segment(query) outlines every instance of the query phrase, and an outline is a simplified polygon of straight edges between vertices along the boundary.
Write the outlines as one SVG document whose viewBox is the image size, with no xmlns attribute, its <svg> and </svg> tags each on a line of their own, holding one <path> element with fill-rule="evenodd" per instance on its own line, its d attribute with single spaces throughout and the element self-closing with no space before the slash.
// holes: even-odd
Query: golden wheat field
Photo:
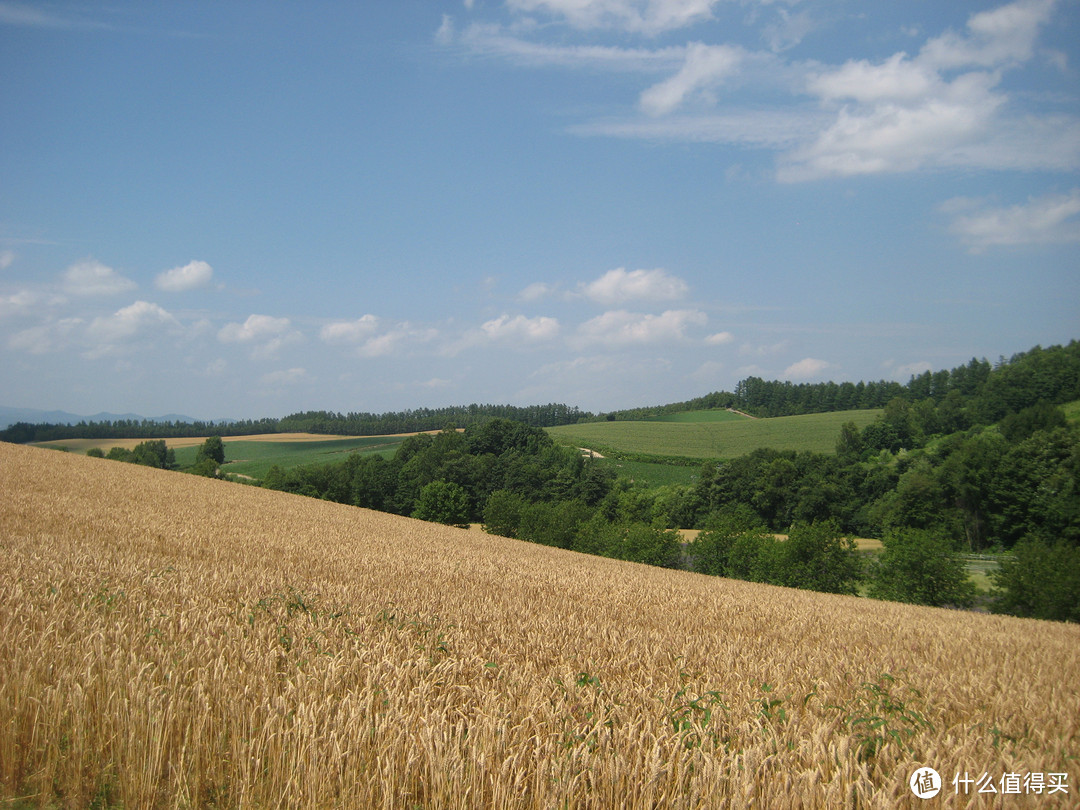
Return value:
<svg viewBox="0 0 1080 810">
<path fill-rule="evenodd" d="M 916 807 L 908 779 L 918 766 L 934 766 L 946 784 L 930 807 L 1068 807 L 1080 797 L 1080 627 L 807 593 L 601 559 L 231 483 L 41 449 L 0 445 L 0 807 L 409 808 Z M 966 795 L 951 784 L 957 772 L 973 780 Z M 976 793 L 983 774 L 997 796 Z"/>
</svg>

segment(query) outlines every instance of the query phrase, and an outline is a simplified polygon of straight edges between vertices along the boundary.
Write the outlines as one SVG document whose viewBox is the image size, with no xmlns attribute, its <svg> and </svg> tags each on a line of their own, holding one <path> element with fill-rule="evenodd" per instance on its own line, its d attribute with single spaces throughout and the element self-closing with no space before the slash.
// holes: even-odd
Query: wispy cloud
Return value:
<svg viewBox="0 0 1080 810">
<path fill-rule="evenodd" d="M 597 343 L 613 348 L 686 340 L 688 329 L 695 326 L 705 326 L 708 317 L 701 311 L 690 309 L 664 311 L 661 315 L 630 312 L 623 310 L 610 311 L 591 319 L 580 325 L 570 345 L 578 348 Z"/>
<path fill-rule="evenodd" d="M 36 6 L 32 6 L 22 3 L 0 2 L 0 25 L 46 28 L 73 29 L 93 29 L 110 30 L 113 26 L 99 21 L 86 19 L 68 14 L 60 15 Z"/>
<path fill-rule="evenodd" d="M 1080 242 L 1080 188 L 1075 188 L 1065 194 L 1055 194 L 1029 199 L 1026 203 L 1004 207 L 989 205 L 982 201 L 955 198 L 942 204 L 941 211 L 953 215 L 949 230 L 966 244 L 972 252 L 982 252 L 993 246 L 1033 244 L 1060 244 Z"/>
<path fill-rule="evenodd" d="M 85 259 L 70 266 L 62 276 L 62 290 L 69 294 L 79 296 L 102 296 L 115 295 L 134 290 L 137 286 L 135 282 L 118 274 L 114 269 L 94 259 Z"/>
<path fill-rule="evenodd" d="M 712 8 L 720 0 L 507 0 L 507 4 L 511 9 L 528 13 L 543 13 L 564 21 L 575 28 L 584 29 L 608 29 L 651 36 L 690 25 L 710 18 Z"/>
<path fill-rule="evenodd" d="M 783 52 L 817 26 L 808 13 L 777 7 L 760 23 L 771 50 L 752 51 L 736 44 L 692 42 L 655 48 L 552 42 L 543 24 L 513 28 L 476 22 L 449 37 L 457 46 L 522 65 L 576 69 L 613 69 L 666 75 L 639 90 L 636 108 L 572 123 L 566 130 L 577 135 L 719 143 L 768 150 L 777 157 L 776 179 L 786 182 L 961 167 L 994 170 L 1080 170 L 1080 116 L 1049 110 L 1038 111 L 1002 89 L 1007 73 L 1025 68 L 1040 52 L 1037 40 L 1056 12 L 1056 0 L 1020 0 L 971 15 L 963 29 L 929 36 L 914 56 L 903 50 L 881 60 L 855 59 L 836 65 L 788 60 Z M 586 36 L 591 32 L 614 30 L 640 34 L 674 31 L 709 18 L 716 4 L 707 0 L 652 2 L 629 0 L 517 0 L 508 5 L 519 14 L 540 14 L 567 24 Z"/>
<path fill-rule="evenodd" d="M 263 359 L 275 356 L 283 346 L 302 340 L 301 332 L 293 329 L 289 318 L 257 314 L 252 314 L 243 323 L 231 322 L 224 325 L 218 332 L 218 340 L 224 343 L 234 343 L 249 344 L 253 346 L 252 357 Z"/>
<path fill-rule="evenodd" d="M 669 114 L 684 104 L 694 95 L 703 96 L 709 101 L 714 101 L 710 91 L 738 70 L 744 58 L 743 48 L 724 45 L 706 45 L 696 41 L 688 45 L 683 65 L 675 74 L 643 91 L 639 99 L 639 106 L 647 115 L 656 116 Z"/>
</svg>

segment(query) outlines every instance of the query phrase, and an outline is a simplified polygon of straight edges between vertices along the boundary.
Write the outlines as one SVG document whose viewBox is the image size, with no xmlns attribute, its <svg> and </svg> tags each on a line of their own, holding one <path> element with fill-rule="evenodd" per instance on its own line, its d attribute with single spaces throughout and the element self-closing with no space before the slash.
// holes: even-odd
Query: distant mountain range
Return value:
<svg viewBox="0 0 1080 810">
<path fill-rule="evenodd" d="M 47 423 L 52 424 L 77 424 L 81 422 L 113 422 L 119 420 L 128 420 L 160 422 L 192 422 L 199 421 L 192 417 L 179 414 L 168 414 L 160 416 L 148 417 L 133 413 L 117 414 L 102 412 L 92 415 L 80 415 L 58 410 L 48 411 L 35 409 L 0 406 L 0 430 L 20 422 L 35 424 Z"/>
</svg>

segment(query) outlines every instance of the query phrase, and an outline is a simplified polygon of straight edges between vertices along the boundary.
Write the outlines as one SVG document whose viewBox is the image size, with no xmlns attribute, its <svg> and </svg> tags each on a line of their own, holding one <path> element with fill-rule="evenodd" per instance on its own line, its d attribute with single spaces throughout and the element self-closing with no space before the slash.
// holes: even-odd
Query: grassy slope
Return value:
<svg viewBox="0 0 1080 810">
<path fill-rule="evenodd" d="M 344 460 L 349 453 L 392 455 L 405 439 L 400 435 L 357 437 L 326 436 L 311 434 L 271 434 L 249 437 L 223 437 L 226 459 L 223 472 L 262 479 L 274 464 L 286 469 L 300 465 L 332 463 Z M 64 441 L 44 443 L 40 446 L 81 454 L 92 448 L 99 448 L 106 452 L 112 447 L 118 446 L 130 449 L 145 439 L 74 439 Z M 174 449 L 177 462 L 181 468 L 193 465 L 199 448 L 206 438 L 185 438 L 165 439 L 168 447 Z"/>
<path fill-rule="evenodd" d="M 557 441 L 584 447 L 604 447 L 632 453 L 695 458 L 731 458 L 744 455 L 762 446 L 782 450 L 803 450 L 832 453 L 842 424 L 851 420 L 861 428 L 873 422 L 880 410 L 860 410 L 765 419 L 738 418 L 719 421 L 627 422 L 598 422 L 548 428 L 550 433 Z"/>
<path fill-rule="evenodd" d="M 224 440 L 227 463 L 221 468 L 224 473 L 243 475 L 262 479 L 274 464 L 286 469 L 307 464 L 324 464 L 340 462 L 352 453 L 392 455 L 404 440 L 401 436 L 377 436 L 328 440 L 312 440 L 292 442 L 269 442 L 247 441 L 240 438 Z M 176 450 L 178 465 L 188 466 L 194 463 L 197 447 Z"/>
<path fill-rule="evenodd" d="M 1080 627 L 805 593 L 590 557 L 290 495 L 97 459 L 0 444 L 0 565 L 9 583 L 0 592 L 0 799 L 63 790 L 64 804 L 177 805 L 391 807 L 702 807 L 713 806 L 893 808 L 911 801 L 906 780 L 918 764 L 933 764 L 948 782 L 955 771 L 1068 773 L 1075 793 L 1080 749 Z M 876 756 L 860 759 L 860 718 L 877 718 L 894 734 Z M 1046 796 L 1016 797 L 1016 807 L 1048 807 Z"/>
</svg>

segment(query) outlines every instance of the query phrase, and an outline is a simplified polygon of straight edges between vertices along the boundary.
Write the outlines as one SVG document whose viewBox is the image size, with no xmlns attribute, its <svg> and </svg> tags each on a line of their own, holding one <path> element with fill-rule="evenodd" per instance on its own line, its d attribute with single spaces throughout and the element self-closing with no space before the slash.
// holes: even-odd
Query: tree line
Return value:
<svg viewBox="0 0 1080 810">
<path fill-rule="evenodd" d="M 612 421 L 646 420 L 681 411 L 732 408 L 760 417 L 772 417 L 852 410 L 883 408 L 896 398 L 913 405 L 925 401 L 954 410 L 964 410 L 969 424 L 994 422 L 1035 402 L 1064 403 L 1080 398 L 1080 342 L 1074 340 L 1065 346 L 1035 347 L 992 365 L 988 360 L 972 358 L 968 363 L 949 370 L 927 371 L 912 376 L 906 384 L 895 381 L 796 383 L 749 376 L 737 383 L 733 392 L 716 392 L 683 402 L 608 412 L 593 418 Z"/>
<path fill-rule="evenodd" d="M 78 438 L 174 438 L 212 435 L 233 436 L 293 432 L 363 436 L 439 430 L 448 424 L 460 429 L 498 417 L 542 428 L 594 420 L 645 420 L 684 411 L 732 408 L 760 417 L 881 408 L 898 399 L 923 410 L 934 409 L 945 431 L 992 423 L 1035 402 L 1059 404 L 1080 398 L 1080 342 L 1074 340 L 1065 346 L 1035 347 L 992 365 L 983 358 L 952 369 L 913 375 L 906 385 L 895 381 L 801 383 L 749 377 L 737 383 L 734 392 L 717 391 L 687 401 L 596 414 L 562 403 L 527 406 L 473 404 L 440 408 L 422 408 L 387 413 L 307 411 L 281 417 L 218 422 L 196 421 L 111 420 L 64 424 L 20 422 L 0 431 L 0 440 L 16 443 L 54 441 Z"/>
<path fill-rule="evenodd" d="M 213 436 L 230 437 L 262 434 L 299 432 L 356 436 L 383 435 L 439 430 L 448 424 L 461 428 L 498 418 L 510 419 L 539 427 L 549 427 L 576 423 L 592 415 L 568 404 L 551 403 L 546 405 L 519 406 L 474 404 L 439 408 L 423 408 L 378 414 L 361 412 L 304 411 L 283 417 L 227 421 L 182 421 L 124 420 L 82 421 L 76 424 L 32 423 L 20 422 L 0 431 L 0 441 L 19 443 L 55 441 L 79 438 L 89 439 L 144 438 L 150 439 Z"/>
</svg>

